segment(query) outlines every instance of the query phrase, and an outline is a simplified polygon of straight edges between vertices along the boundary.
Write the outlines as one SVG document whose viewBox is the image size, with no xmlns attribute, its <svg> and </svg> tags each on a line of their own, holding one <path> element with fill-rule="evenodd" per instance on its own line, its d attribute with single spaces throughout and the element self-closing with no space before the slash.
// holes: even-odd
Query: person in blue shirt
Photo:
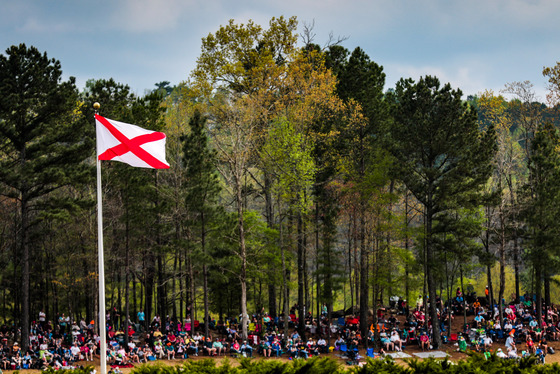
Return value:
<svg viewBox="0 0 560 374">
<path fill-rule="evenodd" d="M 245 340 L 242 345 L 241 348 L 241 352 L 248 356 L 248 357 L 252 357 L 253 347 Z"/>
<path fill-rule="evenodd" d="M 480 313 L 479 314 L 478 313 L 474 319 L 475 323 L 476 321 L 476 326 L 474 327 L 478 327 L 482 325 L 481 324 L 484 322 L 484 319 Z"/>
<path fill-rule="evenodd" d="M 545 364 L 545 355 L 546 355 L 542 348 L 540 346 L 538 347 L 537 348 L 535 354 L 540 362 L 543 364 Z"/>
<path fill-rule="evenodd" d="M 140 330 L 141 329 L 144 327 L 145 321 L 145 314 L 142 309 L 137 313 L 138 322 L 140 326 Z"/>
<path fill-rule="evenodd" d="M 276 357 L 279 357 L 281 353 L 282 349 L 280 344 L 279 343 L 277 339 L 274 339 L 271 345 L 272 352 L 273 351 L 276 355 Z"/>
</svg>

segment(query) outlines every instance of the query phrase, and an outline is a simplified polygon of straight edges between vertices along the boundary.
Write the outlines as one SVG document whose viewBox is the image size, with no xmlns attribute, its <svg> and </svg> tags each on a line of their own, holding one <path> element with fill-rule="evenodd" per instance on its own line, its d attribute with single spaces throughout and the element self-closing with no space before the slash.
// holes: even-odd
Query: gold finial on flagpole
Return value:
<svg viewBox="0 0 560 374">
<path fill-rule="evenodd" d="M 100 107 L 100 104 L 97 102 L 96 101 L 93 105 L 93 109 L 94 108 L 96 113 L 97 113 Z"/>
</svg>

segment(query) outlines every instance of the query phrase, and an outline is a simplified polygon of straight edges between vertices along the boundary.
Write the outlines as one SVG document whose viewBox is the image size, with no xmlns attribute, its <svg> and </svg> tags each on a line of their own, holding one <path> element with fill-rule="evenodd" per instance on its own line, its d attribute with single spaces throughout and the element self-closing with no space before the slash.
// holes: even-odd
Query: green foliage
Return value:
<svg viewBox="0 0 560 374">
<path fill-rule="evenodd" d="M 397 160 L 395 164 L 400 179 L 424 207 L 425 247 L 425 265 L 430 299 L 436 299 L 435 276 L 440 268 L 437 264 L 435 252 L 439 240 L 453 238 L 455 249 L 473 247 L 472 237 L 477 228 L 472 226 L 473 221 L 464 215 L 458 214 L 459 209 L 475 209 L 482 201 L 482 188 L 492 173 L 492 162 L 496 147 L 495 133 L 492 126 L 483 132 L 478 129 L 475 111 L 461 99 L 462 94 L 461 90 L 453 90 L 449 84 L 442 86 L 437 78 L 428 76 L 416 82 L 410 79 L 399 81 L 394 94 L 389 98 L 393 104 L 393 114 L 395 122 L 391 129 L 391 150 Z M 437 323 L 434 327 L 435 346 L 439 346 L 439 333 Z M 435 303 L 431 303 L 431 318 L 436 319 Z M 478 225 L 479 232 L 483 229 Z"/>
<path fill-rule="evenodd" d="M 311 206 L 311 201 L 309 198 L 311 187 L 314 181 L 316 169 L 313 157 L 312 159 L 313 146 L 310 141 L 301 133 L 297 132 L 293 125 L 286 118 L 281 118 L 276 121 L 269 131 L 267 142 L 263 148 L 262 157 L 269 166 L 268 169 L 272 171 L 277 177 L 277 181 L 274 188 L 277 192 L 284 200 L 289 202 L 295 209 L 305 213 Z"/>
<path fill-rule="evenodd" d="M 86 367 L 71 369 L 61 369 L 55 370 L 54 368 L 50 367 L 46 370 L 42 370 L 41 373 L 46 374 L 58 374 L 56 373 L 65 374 L 90 374 L 94 370 L 94 366 L 84 366 Z"/>
<path fill-rule="evenodd" d="M 357 367 L 349 370 L 350 373 L 357 374 L 378 374 L 376 373 L 387 374 L 412 373 L 409 369 L 401 365 L 396 364 L 394 360 L 387 358 L 384 360 L 367 358 L 367 364 L 361 367 Z"/>
<path fill-rule="evenodd" d="M 399 364 L 390 358 L 382 359 L 372 359 L 368 358 L 365 365 L 348 367 L 342 366 L 338 361 L 328 358 L 315 357 L 308 360 L 296 360 L 288 362 L 283 362 L 275 360 L 261 360 L 241 359 L 238 366 L 233 366 L 230 361 L 226 359 L 218 366 L 214 360 L 209 359 L 193 361 L 187 361 L 181 365 L 167 367 L 159 364 L 139 366 L 132 370 L 131 374 L 189 374 L 193 373 L 218 374 L 324 374 L 415 374 L 440 373 L 450 374 L 477 373 L 498 374 L 503 373 L 532 374 L 557 373 L 560 368 L 559 364 L 545 365 L 540 365 L 534 356 L 517 360 L 500 359 L 493 355 L 486 359 L 483 355 L 475 354 L 466 359 L 454 362 L 447 359 L 441 360 L 430 358 L 422 360 L 412 359 L 404 360 L 405 364 Z"/>
</svg>

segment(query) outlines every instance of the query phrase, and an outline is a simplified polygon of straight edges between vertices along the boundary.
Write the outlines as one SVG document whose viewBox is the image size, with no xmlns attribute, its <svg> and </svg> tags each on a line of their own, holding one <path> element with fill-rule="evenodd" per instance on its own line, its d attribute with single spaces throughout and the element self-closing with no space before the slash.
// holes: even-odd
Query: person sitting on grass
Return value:
<svg viewBox="0 0 560 374">
<path fill-rule="evenodd" d="M 72 346 L 70 350 L 71 350 L 72 357 L 72 361 L 79 361 L 80 359 L 80 347 L 78 347 L 78 343 L 76 341 Z"/>
<path fill-rule="evenodd" d="M 271 346 L 271 351 L 275 353 L 276 357 L 279 357 L 281 355 L 282 351 L 281 345 L 280 345 L 279 341 L 275 338 L 272 343 Z"/>
<path fill-rule="evenodd" d="M 26 369 L 32 368 L 33 361 L 32 356 L 33 352 L 29 350 L 28 350 L 24 356 L 22 358 L 22 368 L 28 368 Z"/>
<path fill-rule="evenodd" d="M 465 353 L 467 349 L 467 342 L 463 336 L 461 335 L 458 340 L 458 351 Z"/>
<path fill-rule="evenodd" d="M 264 357 L 271 357 L 272 349 L 268 340 L 263 340 L 265 339 L 261 340 L 259 347 L 259 349 Z"/>
<path fill-rule="evenodd" d="M 297 347 L 293 344 L 289 346 L 288 351 L 290 358 L 293 359 L 297 358 L 298 352 Z"/>
<path fill-rule="evenodd" d="M 116 364 L 116 360 L 117 356 L 115 348 L 112 345 L 107 353 L 107 363 L 111 365 L 114 364 Z"/>
<path fill-rule="evenodd" d="M 181 339 L 177 346 L 177 348 L 176 352 L 181 359 L 187 359 L 188 357 L 187 351 L 187 347 L 182 339 Z"/>
<path fill-rule="evenodd" d="M 551 323 L 548 323 L 548 325 L 546 329 L 546 332 L 549 338 L 550 339 L 554 341 L 558 340 L 559 335 L 558 328 Z"/>
<path fill-rule="evenodd" d="M 129 352 L 129 358 L 132 363 L 140 363 L 139 357 L 138 354 L 139 349 L 142 349 L 140 348 L 135 348 L 135 349 Z"/>
<path fill-rule="evenodd" d="M 252 357 L 253 349 L 253 347 L 245 340 L 242 345 L 241 348 L 241 353 L 249 357 Z"/>
<path fill-rule="evenodd" d="M 225 355 L 225 348 L 223 344 L 218 337 L 213 344 L 213 348 L 215 348 L 218 356 L 220 356 L 223 352 Z"/>
<path fill-rule="evenodd" d="M 422 351 L 429 350 L 430 348 L 430 339 L 426 332 L 422 332 L 421 336 L 420 337 L 420 342 Z"/>
<path fill-rule="evenodd" d="M 154 353 L 149 346 L 150 345 L 146 345 L 144 348 L 144 354 L 146 362 L 150 361 L 154 361 L 156 358 L 156 357 Z"/>
<path fill-rule="evenodd" d="M 496 351 L 496 356 L 499 358 L 507 358 L 508 356 L 503 352 L 501 348 L 498 348 L 497 353 Z"/>
<path fill-rule="evenodd" d="M 320 337 L 317 342 L 318 350 L 319 348 L 320 353 L 327 353 L 328 351 L 327 343 L 324 337 Z"/>
<path fill-rule="evenodd" d="M 493 342 L 492 337 L 491 339 L 490 335 L 484 335 L 482 341 L 483 339 L 484 350 L 486 351 L 490 350 Z"/>
<path fill-rule="evenodd" d="M 166 348 L 167 358 L 169 360 L 174 360 L 175 358 L 175 348 L 171 342 L 167 342 L 165 350 Z"/>
<path fill-rule="evenodd" d="M 310 355 L 318 356 L 319 354 L 319 348 L 317 344 L 315 344 L 314 340 L 310 337 L 308 340 L 307 344 L 307 349 Z"/>
<path fill-rule="evenodd" d="M 539 362 L 543 364 L 545 364 L 545 361 L 546 351 L 544 351 L 540 346 L 536 348 L 535 355 L 536 355 Z"/>
<path fill-rule="evenodd" d="M 343 336 L 339 336 L 337 340 L 336 340 L 334 344 L 335 344 L 335 347 L 338 351 L 342 345 L 346 344 L 345 340 L 341 337 Z"/>
<path fill-rule="evenodd" d="M 481 313 L 479 313 L 475 316 L 474 321 L 474 327 L 477 328 L 481 327 L 483 324 L 485 320 Z"/>
<path fill-rule="evenodd" d="M 213 347 L 213 345 L 212 341 L 210 337 L 208 337 L 204 343 L 204 348 L 207 355 L 211 357 L 216 355 L 216 353 L 217 349 Z"/>
<path fill-rule="evenodd" d="M 546 356 L 546 354 L 548 349 L 548 345 L 545 337 L 544 337 L 540 340 L 539 345 L 539 346 L 544 352 Z"/>
<path fill-rule="evenodd" d="M 384 331 L 383 333 L 380 334 L 380 337 L 382 345 L 386 351 L 390 351 L 394 350 L 394 344 Z"/>
<path fill-rule="evenodd" d="M 528 336 L 526 342 L 528 352 L 534 354 L 536 350 L 535 344 L 530 336 Z"/>
<path fill-rule="evenodd" d="M 393 329 L 391 333 L 390 339 L 393 344 L 394 348 L 398 351 L 402 351 L 402 341 L 398 332 L 396 329 Z"/>
<path fill-rule="evenodd" d="M 126 351 L 123 346 L 119 346 L 119 348 L 117 351 L 117 357 L 122 365 L 124 365 L 128 364 L 128 355 Z"/>
<path fill-rule="evenodd" d="M 236 340 L 234 340 L 230 348 L 230 352 L 237 355 L 237 354 L 241 354 L 241 348 L 239 342 Z"/>
<path fill-rule="evenodd" d="M 536 326 L 538 327 L 535 327 L 533 332 L 534 332 L 535 341 L 539 341 L 542 337 L 543 335 L 543 331 L 541 327 L 540 326 Z"/>
<path fill-rule="evenodd" d="M 163 345 L 160 339 L 159 339 L 155 342 L 154 343 L 154 352 L 155 356 L 159 359 L 163 359 L 165 357 L 165 353 L 163 347 Z"/>
<path fill-rule="evenodd" d="M 299 345 L 298 357 L 301 358 L 307 359 L 309 355 L 309 353 L 306 348 L 305 343 L 304 345 L 303 343 Z"/>
<path fill-rule="evenodd" d="M 197 341 L 191 338 L 187 346 L 187 352 L 194 352 L 194 356 L 198 356 L 198 346 Z"/>
</svg>

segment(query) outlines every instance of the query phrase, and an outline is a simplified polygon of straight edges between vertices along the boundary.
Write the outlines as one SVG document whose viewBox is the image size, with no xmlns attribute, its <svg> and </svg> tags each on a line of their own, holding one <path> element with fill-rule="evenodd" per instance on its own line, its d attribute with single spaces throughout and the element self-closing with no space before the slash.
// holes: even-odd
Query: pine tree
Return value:
<svg viewBox="0 0 560 374">
<path fill-rule="evenodd" d="M 212 223 L 217 213 L 217 199 L 221 189 L 219 185 L 218 176 L 215 166 L 216 152 L 209 147 L 208 135 L 205 130 L 206 119 L 196 109 L 189 123 L 190 133 L 183 138 L 183 166 L 187 175 L 187 179 L 184 187 L 187 192 L 185 203 L 190 216 L 189 227 L 193 240 L 197 243 L 200 250 L 202 263 L 204 303 L 204 330 L 205 338 L 209 336 L 208 269 L 208 263 L 210 258 L 207 253 L 209 232 L 212 228 Z M 194 314 L 190 317 L 194 322 Z"/>
<path fill-rule="evenodd" d="M 560 237 L 558 233 L 557 224 L 560 211 L 560 160 L 558 149 L 560 142 L 557 129 L 551 124 L 540 125 L 531 145 L 531 158 L 529 162 L 530 182 L 524 188 L 522 192 L 523 200 L 522 218 L 526 225 L 525 235 L 528 240 L 529 251 L 528 257 L 533 267 L 535 278 L 536 309 L 538 322 L 542 323 L 542 283 L 552 276 L 550 271 L 551 265 L 557 257 L 560 243 Z"/>
<path fill-rule="evenodd" d="M 449 84 L 440 87 L 439 79 L 428 76 L 420 79 L 416 84 L 412 79 L 399 81 L 395 91 L 393 113 L 395 123 L 391 130 L 392 144 L 392 151 L 398 162 L 400 177 L 407 187 L 424 206 L 426 272 L 433 332 L 434 347 L 442 346 L 439 325 L 435 302 L 437 298 L 434 270 L 438 268 L 435 257 L 437 225 L 439 221 L 447 220 L 459 208 L 474 208 L 481 200 L 482 187 L 491 174 L 491 161 L 495 151 L 495 133 L 491 127 L 485 133 L 478 129 L 476 111 L 461 100 L 461 90 L 452 90 Z"/>
<path fill-rule="evenodd" d="M 83 163 L 84 159 L 92 154 L 94 148 L 92 139 L 93 127 L 87 123 L 78 103 L 78 94 L 73 77 L 63 83 L 60 62 L 47 57 L 46 53 L 41 54 L 36 48 L 21 44 L 9 48 L 6 52 L 6 56 L 0 54 L 0 134 L 2 138 L 0 152 L 0 194 L 18 202 L 20 214 L 19 219 L 19 244 L 21 259 L 21 304 L 22 350 L 26 351 L 29 343 L 30 303 L 30 264 L 33 257 L 32 233 L 35 225 L 41 218 L 40 213 L 47 209 L 62 210 L 72 200 L 68 198 L 54 202 L 50 198 L 53 192 L 72 183 L 83 181 L 90 175 L 91 169 Z"/>
</svg>

